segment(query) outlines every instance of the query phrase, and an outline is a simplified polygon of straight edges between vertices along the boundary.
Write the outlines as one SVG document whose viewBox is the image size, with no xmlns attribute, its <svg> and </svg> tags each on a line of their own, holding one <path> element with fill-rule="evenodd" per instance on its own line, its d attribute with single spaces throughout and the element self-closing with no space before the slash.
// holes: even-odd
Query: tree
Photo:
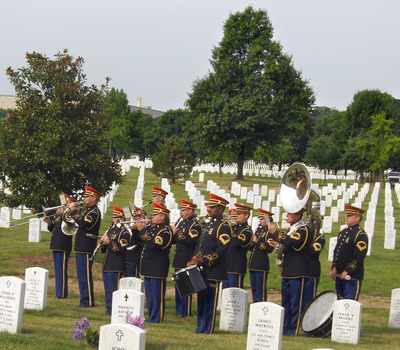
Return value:
<svg viewBox="0 0 400 350">
<path fill-rule="evenodd" d="M 156 175 L 166 177 L 174 182 L 178 179 L 186 177 L 189 175 L 196 161 L 196 154 L 192 140 L 192 116 L 188 110 L 179 109 L 175 110 L 170 110 L 166 112 L 159 118 L 153 122 L 151 134 L 153 141 L 151 149 L 151 156 L 154 164 L 153 171 Z"/>
<path fill-rule="evenodd" d="M 101 192 L 106 192 L 113 182 L 120 180 L 120 171 L 118 163 L 109 157 L 107 133 L 109 126 L 104 110 L 105 87 L 88 86 L 82 67 L 83 61 L 82 57 L 74 58 L 65 51 L 59 53 L 52 59 L 35 52 L 26 54 L 27 66 L 15 70 L 9 66 L 7 74 L 16 91 L 17 107 L 5 120 L 0 154 L 1 176 L 13 195 L 6 197 L 2 193 L 2 199 L 12 206 L 23 204 L 35 208 L 52 205 L 58 202 L 58 193 L 62 191 L 70 193 L 81 190 L 86 182 L 90 182 Z"/>
<path fill-rule="evenodd" d="M 362 90 L 354 95 L 352 103 L 348 106 L 347 110 L 349 122 L 350 133 L 351 137 L 360 135 L 364 131 L 370 128 L 372 124 L 372 117 L 380 113 L 384 113 L 387 119 L 393 120 L 395 121 L 394 125 L 396 134 L 400 134 L 400 105 L 399 101 L 393 98 L 390 94 L 382 92 L 378 90 Z"/>
<path fill-rule="evenodd" d="M 126 132 L 127 132 L 130 142 L 130 146 L 133 154 L 139 155 L 140 159 L 144 160 L 146 157 L 150 157 L 153 150 L 154 150 L 154 146 L 157 141 L 154 131 L 155 120 L 151 116 L 144 113 L 140 111 L 134 111 L 131 115 L 131 121 L 128 125 Z"/>
<path fill-rule="evenodd" d="M 195 161 L 191 155 L 186 151 L 183 139 L 178 137 L 172 137 L 164 141 L 164 143 L 160 145 L 157 153 L 152 156 L 153 164 L 152 171 L 158 176 L 167 178 L 174 183 L 179 179 L 187 178 L 190 174 L 194 165 Z"/>
<path fill-rule="evenodd" d="M 361 169 L 359 170 L 366 170 L 373 173 L 376 179 L 379 180 L 383 179 L 384 170 L 388 168 L 391 156 L 391 155 L 400 151 L 400 137 L 395 135 L 393 131 L 393 127 L 394 121 L 386 118 L 384 114 L 381 113 L 371 117 L 371 127 L 362 134 L 353 140 L 353 153 L 358 159 L 357 164 Z"/>
<path fill-rule="evenodd" d="M 225 23 L 223 40 L 213 51 L 211 60 L 212 70 L 206 77 L 195 82 L 187 103 L 195 115 L 198 137 L 206 149 L 208 156 L 218 153 L 218 158 L 229 159 L 233 157 L 238 166 L 237 178 L 243 178 L 243 162 L 252 158 L 258 146 L 264 144 L 273 145 L 277 140 L 291 138 L 296 143 L 294 147 L 298 153 L 305 149 L 306 138 L 299 137 L 307 134 L 306 126 L 310 118 L 311 106 L 314 100 L 311 89 L 294 68 L 290 57 L 282 52 L 282 46 L 272 39 L 273 29 L 266 12 L 248 7 L 243 11 L 231 15 Z"/>
<path fill-rule="evenodd" d="M 123 156 L 129 155 L 133 150 L 132 145 L 133 143 L 131 137 L 136 137 L 135 136 L 128 134 L 134 123 L 132 114 L 130 110 L 128 99 L 126 93 L 122 90 L 112 88 L 107 94 L 105 100 L 105 113 L 108 119 L 109 127 L 108 134 L 110 151 L 114 159 L 115 158 L 120 158 Z"/>
<path fill-rule="evenodd" d="M 345 154 L 347 149 L 349 134 L 347 114 L 344 112 L 331 111 L 330 113 L 320 117 L 315 121 L 312 139 L 311 139 L 306 152 L 306 157 L 307 162 L 322 169 L 329 170 L 333 170 L 346 169 L 348 166 L 346 162 Z"/>
</svg>

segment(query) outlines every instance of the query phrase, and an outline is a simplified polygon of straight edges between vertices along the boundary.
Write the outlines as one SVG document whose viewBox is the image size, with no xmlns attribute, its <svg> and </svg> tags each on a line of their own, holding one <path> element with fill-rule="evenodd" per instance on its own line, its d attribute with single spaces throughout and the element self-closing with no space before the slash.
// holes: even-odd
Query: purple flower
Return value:
<svg viewBox="0 0 400 350">
<path fill-rule="evenodd" d="M 133 316 L 129 313 L 127 316 L 127 323 L 140 328 L 143 329 L 144 329 L 144 318 L 142 318 L 138 316 Z"/>
<path fill-rule="evenodd" d="M 82 340 L 84 337 L 84 332 L 77 328 L 76 328 L 73 333 L 73 339 L 77 341 L 80 340 Z"/>
<path fill-rule="evenodd" d="M 75 326 L 73 332 L 73 339 L 76 340 L 81 340 L 85 337 L 86 331 L 86 330 L 90 328 L 90 324 L 89 320 L 85 317 L 81 317 L 78 321 L 75 322 Z"/>
</svg>

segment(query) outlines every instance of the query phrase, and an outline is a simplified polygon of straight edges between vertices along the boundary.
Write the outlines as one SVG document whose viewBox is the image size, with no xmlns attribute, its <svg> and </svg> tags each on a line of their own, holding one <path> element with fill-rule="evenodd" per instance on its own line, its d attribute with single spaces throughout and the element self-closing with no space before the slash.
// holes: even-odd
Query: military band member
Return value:
<svg viewBox="0 0 400 350">
<path fill-rule="evenodd" d="M 127 248 L 126 247 L 125 271 L 125 277 L 139 277 L 140 275 L 139 266 L 140 268 L 140 259 L 143 248 L 143 242 L 140 236 L 140 233 L 137 227 L 135 222 L 131 227 L 132 234 Z M 143 210 L 137 207 L 134 207 L 132 215 L 136 223 L 140 221 L 145 222 L 145 219 Z"/>
<path fill-rule="evenodd" d="M 337 243 L 334 251 L 334 255 L 330 273 L 330 277 L 336 281 L 336 291 L 339 299 L 349 299 L 358 300 L 359 294 L 361 289 L 361 285 L 364 275 L 364 260 L 368 250 L 368 236 L 364 230 L 360 227 L 363 211 L 362 209 L 349 204 L 345 206 L 347 227 L 338 234 Z"/>
<path fill-rule="evenodd" d="M 77 220 L 77 223 L 79 227 L 75 239 L 75 246 L 77 273 L 80 295 L 80 307 L 91 307 L 95 306 L 93 286 L 92 265 L 91 257 L 97 244 L 97 240 L 101 221 L 101 214 L 97 206 L 101 194 L 92 186 L 86 184 L 84 191 L 84 210 Z"/>
<path fill-rule="evenodd" d="M 253 303 L 258 302 L 267 301 L 267 279 L 269 271 L 269 254 L 274 250 L 274 246 L 272 234 L 268 230 L 267 224 L 273 222 L 272 217 L 273 213 L 262 209 L 258 209 L 258 216 L 260 221 L 256 231 L 252 237 L 251 244 L 251 253 L 249 261 L 250 281 L 252 292 Z"/>
<path fill-rule="evenodd" d="M 155 186 L 153 186 L 152 189 L 152 202 L 155 203 L 161 204 L 165 204 L 165 200 L 167 195 L 168 195 L 168 192 L 159 187 Z"/>
<path fill-rule="evenodd" d="M 226 270 L 225 257 L 227 249 L 231 239 L 231 228 L 228 222 L 223 219 L 223 213 L 228 202 L 223 198 L 214 194 L 210 193 L 208 202 L 206 202 L 207 212 L 210 219 L 202 224 L 202 231 L 197 254 L 188 262 L 188 266 L 193 265 L 202 265 L 204 268 L 204 274 L 208 288 L 198 294 L 198 304 L 197 327 L 196 332 L 210 334 L 214 332 L 217 303 L 218 302 L 219 282 L 223 281 L 226 277 Z"/>
<path fill-rule="evenodd" d="M 323 234 L 318 231 L 313 232 L 313 236 L 310 246 L 309 244 L 309 249 L 308 253 L 310 258 L 310 277 L 314 280 L 310 283 L 312 283 L 314 288 L 313 287 L 312 299 L 316 297 L 321 273 L 320 254 L 323 249 L 325 245 L 325 238 Z M 309 304 L 313 300 L 309 300 L 305 303 Z"/>
<path fill-rule="evenodd" d="M 49 217 L 45 216 L 44 219 L 48 225 L 48 229 L 52 234 L 50 242 L 50 248 L 53 253 L 55 280 L 55 290 L 57 298 L 68 298 L 68 262 L 72 248 L 72 236 L 66 235 L 61 231 L 63 208 L 59 208 L 54 216 Z M 76 201 L 72 196 L 65 196 L 66 202 L 68 204 Z"/>
<path fill-rule="evenodd" d="M 312 236 L 309 228 L 302 219 L 304 210 L 303 209 L 298 212 L 287 214 L 287 222 L 291 225 L 287 233 L 281 232 L 279 239 L 279 243 L 283 249 L 281 292 L 282 296 L 282 305 L 284 308 L 284 319 L 283 334 L 289 336 L 298 335 L 300 331 L 301 316 L 304 311 L 306 304 L 310 302 L 314 288 L 312 284 L 313 279 L 310 276 L 309 258 L 308 251 Z M 273 234 L 275 230 L 273 225 L 269 223 L 269 229 Z"/>
<path fill-rule="evenodd" d="M 223 281 L 223 288 L 229 288 L 233 287 L 238 288 L 243 288 L 243 282 L 247 267 L 247 253 L 251 243 L 252 230 L 248 223 L 251 209 L 250 207 L 240 203 L 235 203 L 235 224 L 232 228 L 232 234 L 231 241 L 228 247 L 226 257 L 226 261 L 227 279 Z"/>
<path fill-rule="evenodd" d="M 179 200 L 180 214 L 181 216 L 174 228 L 174 238 L 173 242 L 176 246 L 176 252 L 173 261 L 173 266 L 176 271 L 186 267 L 187 263 L 192 257 L 194 255 L 195 251 L 201 231 L 200 225 L 195 214 L 196 205 L 185 199 Z M 175 286 L 175 292 L 176 314 L 181 317 L 191 316 L 191 310 L 192 296 L 181 296 L 177 288 Z"/>
<path fill-rule="evenodd" d="M 118 290 L 119 281 L 123 274 L 125 269 L 125 247 L 129 244 L 130 234 L 124 225 L 119 222 L 124 221 L 125 217 L 123 209 L 118 207 L 112 207 L 112 224 L 100 239 L 101 249 L 105 256 L 103 268 L 103 279 L 105 294 L 105 299 L 106 313 L 111 315 L 112 309 L 112 297 L 114 291 Z"/>
<path fill-rule="evenodd" d="M 164 204 L 158 203 L 152 203 L 153 215 L 150 225 L 146 226 L 143 222 L 137 223 L 138 228 L 141 236 L 144 241 L 144 248 L 141 256 L 140 269 L 140 273 L 144 280 L 145 293 L 149 316 L 148 321 L 152 323 L 159 323 L 164 320 L 165 304 L 166 280 L 168 274 L 169 262 L 169 253 L 173 238 L 173 234 L 169 224 L 169 211 Z"/>
</svg>

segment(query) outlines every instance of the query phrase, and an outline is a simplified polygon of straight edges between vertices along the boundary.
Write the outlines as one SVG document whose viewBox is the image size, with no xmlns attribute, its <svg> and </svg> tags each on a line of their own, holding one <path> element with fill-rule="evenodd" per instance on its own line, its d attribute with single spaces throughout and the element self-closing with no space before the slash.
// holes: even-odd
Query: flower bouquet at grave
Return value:
<svg viewBox="0 0 400 350">
<path fill-rule="evenodd" d="M 93 330 L 91 327 L 90 321 L 85 317 L 81 317 L 78 321 L 75 322 L 75 324 L 73 332 L 73 339 L 77 341 L 83 340 L 85 337 L 87 344 L 93 347 L 97 347 L 99 343 L 99 333 L 97 330 Z"/>
<path fill-rule="evenodd" d="M 131 325 L 135 326 L 139 328 L 144 329 L 144 318 L 137 316 L 133 316 L 129 313 L 127 316 L 127 323 Z"/>
</svg>

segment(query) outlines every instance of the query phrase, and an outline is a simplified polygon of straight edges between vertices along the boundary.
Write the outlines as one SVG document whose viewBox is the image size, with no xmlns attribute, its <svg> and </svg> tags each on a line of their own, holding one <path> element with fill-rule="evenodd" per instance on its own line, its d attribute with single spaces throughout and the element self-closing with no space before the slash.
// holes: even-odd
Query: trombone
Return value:
<svg viewBox="0 0 400 350">
<path fill-rule="evenodd" d="M 58 209 L 66 206 L 66 204 L 62 204 L 62 205 L 51 207 L 45 208 L 44 207 L 42 212 L 36 213 L 26 216 L 20 219 L 11 221 L 10 224 L 10 228 L 28 224 L 31 218 L 35 218 L 44 215 L 48 217 L 52 217 L 56 215 L 57 215 L 57 211 Z M 20 222 L 18 222 L 22 220 L 24 221 Z"/>
</svg>

